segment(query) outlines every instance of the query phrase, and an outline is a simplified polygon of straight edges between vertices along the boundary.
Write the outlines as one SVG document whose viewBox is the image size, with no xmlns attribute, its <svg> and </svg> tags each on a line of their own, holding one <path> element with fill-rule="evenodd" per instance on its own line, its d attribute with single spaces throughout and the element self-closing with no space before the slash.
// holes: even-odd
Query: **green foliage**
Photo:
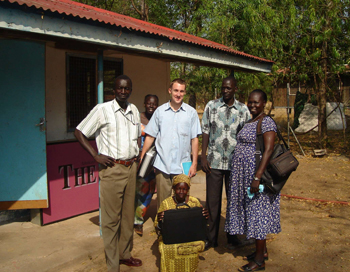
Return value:
<svg viewBox="0 0 350 272">
<path fill-rule="evenodd" d="M 292 84 L 298 82 L 312 84 L 311 88 L 316 92 L 320 115 L 320 123 L 325 124 L 325 104 L 327 97 L 336 97 L 332 86 L 339 74 L 344 72 L 345 65 L 350 63 L 350 0 L 215 0 L 115 0 L 79 0 L 81 2 L 107 9 L 137 18 L 144 18 L 137 8 L 142 6 L 146 17 L 150 22 L 195 35 L 223 44 L 237 50 L 275 61 L 271 74 L 250 74 L 239 72 L 234 72 L 239 84 L 239 94 L 241 98 L 253 89 L 258 88 L 264 89 L 270 95 L 273 88 L 278 84 L 286 81 Z M 188 91 L 190 95 L 196 94 L 200 103 L 204 103 L 214 98 L 221 84 L 222 79 L 230 74 L 230 71 L 175 62 L 172 66 L 171 77 L 183 77 L 189 82 Z M 320 130 L 324 134 L 324 125 Z"/>
</svg>

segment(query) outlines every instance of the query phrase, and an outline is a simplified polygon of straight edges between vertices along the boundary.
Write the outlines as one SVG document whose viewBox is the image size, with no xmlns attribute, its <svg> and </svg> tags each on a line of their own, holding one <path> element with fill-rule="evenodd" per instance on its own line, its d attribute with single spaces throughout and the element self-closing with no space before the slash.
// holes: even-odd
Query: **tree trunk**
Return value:
<svg viewBox="0 0 350 272">
<path fill-rule="evenodd" d="M 323 42 L 322 51 L 322 75 L 320 75 L 319 89 L 317 93 L 318 107 L 318 138 L 321 149 L 326 147 L 327 133 L 326 112 L 326 101 L 327 72 L 327 42 Z"/>
<path fill-rule="evenodd" d="M 189 103 L 187 103 L 195 109 L 196 109 L 196 93 L 194 92 L 190 94 L 189 97 Z"/>
<path fill-rule="evenodd" d="M 318 135 L 319 141 L 321 148 L 325 148 L 326 141 L 327 137 L 327 133 L 326 112 L 326 88 L 324 80 L 321 80 L 319 87 L 319 91 L 317 96 L 318 100 Z"/>
</svg>

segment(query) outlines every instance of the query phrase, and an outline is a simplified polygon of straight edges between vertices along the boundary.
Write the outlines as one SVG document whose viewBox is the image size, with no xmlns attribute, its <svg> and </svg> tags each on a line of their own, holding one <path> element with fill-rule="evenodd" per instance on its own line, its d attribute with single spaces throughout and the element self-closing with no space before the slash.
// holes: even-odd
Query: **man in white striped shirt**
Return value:
<svg viewBox="0 0 350 272">
<path fill-rule="evenodd" d="M 137 164 L 139 153 L 141 131 L 139 110 L 135 106 L 127 101 L 132 92 L 132 80 L 128 77 L 123 75 L 116 78 L 115 83 L 115 99 L 108 102 L 96 105 L 81 123 L 77 127 L 74 134 L 82 146 L 100 165 L 100 200 L 102 233 L 105 249 L 106 260 L 108 271 L 119 271 L 119 265 L 124 264 L 130 266 L 142 266 L 142 261 L 131 256 L 131 251 L 133 236 L 133 230 Z M 95 134 L 98 152 L 92 147 L 87 139 Z"/>
</svg>

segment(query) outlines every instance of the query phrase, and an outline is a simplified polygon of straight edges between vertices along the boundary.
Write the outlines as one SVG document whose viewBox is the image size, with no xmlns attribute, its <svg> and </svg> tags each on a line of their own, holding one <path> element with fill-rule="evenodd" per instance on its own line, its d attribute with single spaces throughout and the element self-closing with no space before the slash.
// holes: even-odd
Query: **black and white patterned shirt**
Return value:
<svg viewBox="0 0 350 272">
<path fill-rule="evenodd" d="M 212 169 L 229 170 L 232 157 L 237 142 L 236 140 L 236 136 L 239 131 L 250 118 L 250 113 L 247 106 L 239 101 L 235 100 L 232 106 L 228 106 L 222 98 L 210 101 L 209 101 L 205 108 L 202 119 L 202 133 L 209 134 L 208 153 L 207 159 Z"/>
</svg>

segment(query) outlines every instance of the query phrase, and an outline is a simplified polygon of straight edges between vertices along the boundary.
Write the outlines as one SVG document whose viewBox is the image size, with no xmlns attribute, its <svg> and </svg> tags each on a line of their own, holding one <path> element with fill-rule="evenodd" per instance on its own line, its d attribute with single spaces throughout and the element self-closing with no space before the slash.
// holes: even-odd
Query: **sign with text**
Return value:
<svg viewBox="0 0 350 272">
<path fill-rule="evenodd" d="M 49 208 L 43 209 L 42 214 L 43 224 L 46 224 L 67 218 L 99 209 L 99 188 L 98 165 L 92 157 L 82 148 L 78 142 L 72 143 L 64 143 L 47 145 L 47 170 L 48 182 L 49 204 Z M 90 144 L 96 149 L 95 141 L 90 141 Z"/>
</svg>

